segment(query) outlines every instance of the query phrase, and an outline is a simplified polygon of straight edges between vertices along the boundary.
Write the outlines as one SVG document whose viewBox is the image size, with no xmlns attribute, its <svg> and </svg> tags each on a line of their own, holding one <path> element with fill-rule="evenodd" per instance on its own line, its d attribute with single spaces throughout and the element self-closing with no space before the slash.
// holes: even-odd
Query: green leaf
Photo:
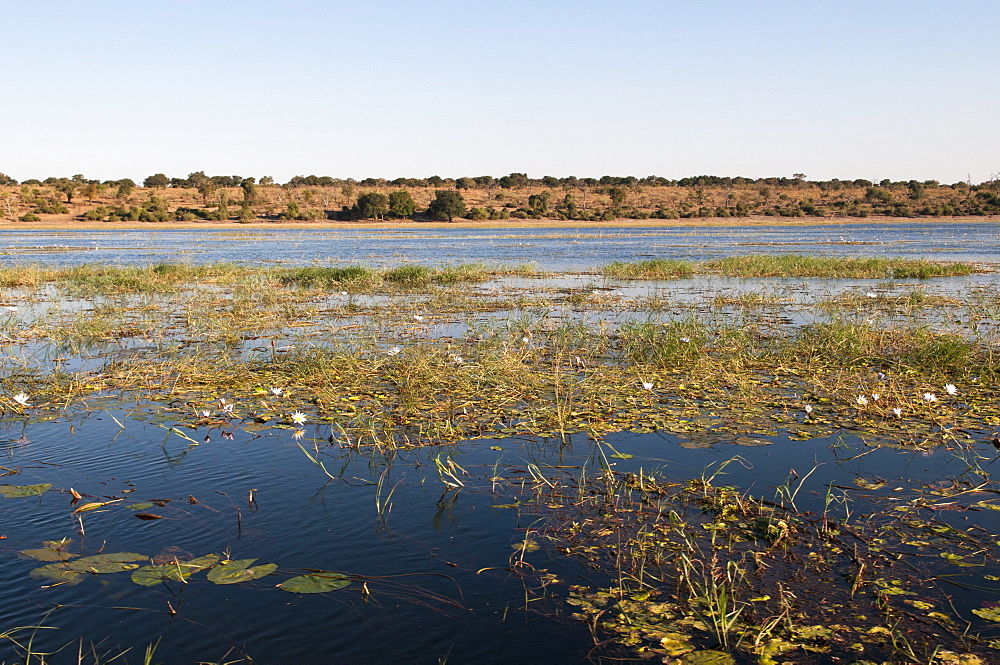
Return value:
<svg viewBox="0 0 1000 665">
<path fill-rule="evenodd" d="M 220 557 L 215 554 L 209 554 L 198 558 L 187 561 L 179 561 L 142 567 L 132 573 L 131 579 L 134 583 L 144 586 L 153 586 L 159 583 L 168 581 L 185 582 L 192 574 L 211 567 L 219 561 Z"/>
<path fill-rule="evenodd" d="M 80 583 L 85 578 L 85 573 L 76 571 L 68 570 L 63 563 L 55 563 L 34 569 L 29 573 L 30 577 L 35 578 L 50 579 L 62 583 L 73 585 Z"/>
<path fill-rule="evenodd" d="M 147 556 L 141 554 L 127 553 L 111 553 L 95 555 L 80 558 L 66 563 L 65 567 L 69 570 L 86 573 L 102 574 L 134 570 L 138 567 L 135 562 L 148 560 Z"/>
<path fill-rule="evenodd" d="M 253 567 L 248 567 L 257 559 L 243 559 L 239 560 L 232 560 L 217 566 L 210 570 L 207 576 L 209 580 L 216 584 L 233 584 L 258 579 L 274 572 L 277 568 L 277 564 L 271 563 Z"/>
<path fill-rule="evenodd" d="M 22 550 L 20 554 L 29 558 L 41 561 L 66 561 L 79 555 L 75 553 L 67 552 L 63 549 L 71 544 L 73 540 L 65 538 L 58 541 L 43 541 L 43 548 Z"/>
<path fill-rule="evenodd" d="M 126 508 L 135 511 L 139 511 L 148 509 L 153 507 L 155 505 L 150 502 L 141 502 L 127 505 Z"/>
<path fill-rule="evenodd" d="M 996 622 L 1000 622 L 1000 608 L 987 608 L 985 609 L 973 609 L 972 613 L 985 619 Z"/>
<path fill-rule="evenodd" d="M 342 574 L 330 572 L 331 573 L 313 573 L 292 578 L 277 586 L 282 589 L 294 593 L 323 593 L 344 588 L 350 584 L 350 580 Z"/>
<path fill-rule="evenodd" d="M 7 498 L 17 498 L 33 496 L 38 496 L 48 491 L 53 485 L 50 483 L 41 483 L 43 484 L 25 485 L 20 486 L 14 485 L 0 485 L 0 497 Z"/>
</svg>

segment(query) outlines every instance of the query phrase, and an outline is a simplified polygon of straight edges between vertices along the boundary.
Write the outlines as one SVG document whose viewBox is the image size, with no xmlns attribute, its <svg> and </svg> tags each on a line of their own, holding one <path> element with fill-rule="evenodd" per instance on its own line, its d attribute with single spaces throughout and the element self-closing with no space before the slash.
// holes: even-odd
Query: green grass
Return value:
<svg viewBox="0 0 1000 665">
<path fill-rule="evenodd" d="M 793 254 L 777 255 L 750 255 L 729 257 L 697 263 L 675 260 L 657 259 L 634 262 L 615 262 L 603 267 L 604 276 L 621 279 L 667 279 L 691 277 L 698 275 L 716 275 L 747 278 L 785 277 L 845 278 L 901 279 L 912 278 L 923 279 L 936 277 L 969 275 L 977 270 L 971 264 L 955 262 L 942 262 L 919 259 L 824 257 Z"/>
</svg>

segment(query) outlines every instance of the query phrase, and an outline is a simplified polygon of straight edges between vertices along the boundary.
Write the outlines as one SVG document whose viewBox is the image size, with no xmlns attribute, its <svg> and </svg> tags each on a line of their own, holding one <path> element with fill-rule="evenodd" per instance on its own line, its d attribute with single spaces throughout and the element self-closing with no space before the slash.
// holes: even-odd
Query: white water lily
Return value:
<svg viewBox="0 0 1000 665">
<path fill-rule="evenodd" d="M 304 429 L 298 429 L 293 432 L 292 436 L 294 440 L 300 440 L 304 437 L 306 433 Z"/>
<path fill-rule="evenodd" d="M 902 409 L 899 407 L 893 407 L 892 412 L 897 418 L 901 417 L 902 413 Z"/>
<path fill-rule="evenodd" d="M 339 295 L 343 296 L 347 296 L 349 292 L 343 291 L 339 293 L 341 294 Z"/>
<path fill-rule="evenodd" d="M 683 343 L 688 343 L 691 341 L 690 338 L 686 337 L 681 337 L 680 336 L 679 341 Z"/>
<path fill-rule="evenodd" d="M 525 336 L 526 337 L 522 337 L 521 342 L 525 344 L 529 343 L 530 341 L 529 337 Z"/>
<path fill-rule="evenodd" d="M 873 402 L 876 401 L 878 401 L 880 398 L 880 394 L 878 393 L 872 393 L 871 397 Z"/>
<path fill-rule="evenodd" d="M 804 406 L 804 410 L 807 415 L 807 416 L 811 415 L 814 409 L 813 405 L 807 404 Z"/>
<path fill-rule="evenodd" d="M 859 395 L 856 399 L 856 403 L 861 406 L 869 404 L 868 403 L 868 399 L 863 395 Z"/>
<path fill-rule="evenodd" d="M 451 362 L 457 365 L 464 363 L 464 360 L 462 356 L 454 353 L 448 353 L 448 357 Z"/>
<path fill-rule="evenodd" d="M 935 394 L 926 391 L 923 395 L 923 400 L 928 403 L 936 402 L 937 398 Z"/>
<path fill-rule="evenodd" d="M 283 390 L 281 388 L 273 387 L 269 389 L 270 393 L 275 396 L 280 396 L 283 394 Z"/>
<path fill-rule="evenodd" d="M 954 396 L 958 394 L 958 388 L 953 384 L 949 384 L 944 385 L 945 390 L 950 396 Z"/>
<path fill-rule="evenodd" d="M 420 315 L 413 315 L 413 319 L 418 322 L 423 322 L 425 319 L 425 317 Z"/>
<path fill-rule="evenodd" d="M 654 384 L 650 382 L 643 382 L 642 385 L 643 389 L 650 391 L 654 388 Z"/>
<path fill-rule="evenodd" d="M 307 417 L 303 412 L 296 411 L 291 414 L 290 418 L 293 424 L 303 424 L 307 421 Z"/>
<path fill-rule="evenodd" d="M 9 312 L 17 312 L 18 310 L 17 306 L 6 306 L 5 309 Z"/>
<path fill-rule="evenodd" d="M 866 295 L 869 298 L 874 299 L 878 297 L 876 293 L 874 292 L 867 292 Z"/>
<path fill-rule="evenodd" d="M 387 355 L 392 356 L 398 355 L 402 350 L 401 347 L 397 346 L 393 346 L 386 350 Z"/>
<path fill-rule="evenodd" d="M 17 394 L 13 396 L 13 400 L 19 404 L 23 406 L 28 406 L 28 402 L 29 398 L 28 395 L 22 392 Z"/>
<path fill-rule="evenodd" d="M 203 418 L 207 418 L 210 417 L 211 413 L 209 410 L 203 410 L 199 413 Z"/>
</svg>

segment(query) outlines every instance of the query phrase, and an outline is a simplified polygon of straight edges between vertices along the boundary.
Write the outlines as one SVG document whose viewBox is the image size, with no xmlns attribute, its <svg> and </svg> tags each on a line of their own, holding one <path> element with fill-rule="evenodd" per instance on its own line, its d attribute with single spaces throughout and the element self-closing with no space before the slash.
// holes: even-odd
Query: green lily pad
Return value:
<svg viewBox="0 0 1000 665">
<path fill-rule="evenodd" d="M 996 622 L 1000 622 L 1000 608 L 986 608 L 984 609 L 973 609 L 972 613 L 985 619 Z"/>
<path fill-rule="evenodd" d="M 5 498 L 17 498 L 34 496 L 38 496 L 48 491 L 53 485 L 50 483 L 41 483 L 43 484 L 25 485 L 18 486 L 16 485 L 0 485 L 0 497 Z"/>
<path fill-rule="evenodd" d="M 736 661 L 732 656 L 724 652 L 713 650 L 702 650 L 684 655 L 679 661 L 685 665 L 735 665 Z"/>
<path fill-rule="evenodd" d="M 141 502 L 127 505 L 126 508 L 135 511 L 139 511 L 148 509 L 153 507 L 155 505 L 150 502 Z"/>
<path fill-rule="evenodd" d="M 134 570 L 139 566 L 134 562 L 149 560 L 145 554 L 127 553 L 111 553 L 95 555 L 80 558 L 65 564 L 67 569 L 84 573 L 102 574 Z"/>
<path fill-rule="evenodd" d="M 854 484 L 863 489 L 870 490 L 876 490 L 886 486 L 886 481 L 882 480 L 883 479 L 870 480 L 862 478 L 854 478 Z"/>
<path fill-rule="evenodd" d="M 217 566 L 210 570 L 207 576 L 210 581 L 216 584 L 234 584 L 261 578 L 274 572 L 277 568 L 277 564 L 271 563 L 253 567 L 249 567 L 257 559 L 243 559 L 239 560 L 232 560 Z"/>
<path fill-rule="evenodd" d="M 43 548 L 21 550 L 20 554 L 26 557 L 40 561 L 66 561 L 79 555 L 75 553 L 68 552 L 63 549 L 73 542 L 71 539 L 65 538 L 58 541 L 43 541 Z"/>
<path fill-rule="evenodd" d="M 85 573 L 80 572 L 67 569 L 64 563 L 54 563 L 31 570 L 29 576 L 33 578 L 49 579 L 61 583 L 75 585 L 83 581 L 85 577 Z"/>
<path fill-rule="evenodd" d="M 323 593 L 344 588 L 350 584 L 350 580 L 341 573 L 313 573 L 292 578 L 277 586 L 282 589 L 294 593 Z"/>
<path fill-rule="evenodd" d="M 162 564 L 158 564 L 147 566 L 134 570 L 130 578 L 133 582 L 142 586 L 152 586 L 167 581 L 186 582 L 191 575 L 202 570 L 212 567 L 221 559 L 217 554 L 209 554 L 189 561 L 178 561 Z"/>
</svg>

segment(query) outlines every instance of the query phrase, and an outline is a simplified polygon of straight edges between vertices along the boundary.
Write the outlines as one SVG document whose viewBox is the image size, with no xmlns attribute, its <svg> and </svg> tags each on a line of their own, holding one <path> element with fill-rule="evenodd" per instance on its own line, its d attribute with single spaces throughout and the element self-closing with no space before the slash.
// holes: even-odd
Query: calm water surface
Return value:
<svg viewBox="0 0 1000 665">
<path fill-rule="evenodd" d="M 477 261 L 521 263 L 534 261 L 543 270 L 562 271 L 589 270 L 613 261 L 630 261 L 657 257 L 699 260 L 736 254 L 790 252 L 844 256 L 890 256 L 971 261 L 1000 262 L 1000 231 L 994 223 L 883 222 L 868 224 L 808 226 L 752 226 L 684 228 L 611 226 L 596 228 L 462 229 L 379 229 L 337 230 L 323 229 L 173 230 L 154 227 L 137 229 L 34 231 L 0 230 L 0 260 L 6 264 L 35 263 L 66 265 L 97 262 L 119 265 L 179 261 L 195 263 L 229 262 L 274 264 L 355 263 L 377 266 L 414 262 L 433 264 Z"/>
</svg>

